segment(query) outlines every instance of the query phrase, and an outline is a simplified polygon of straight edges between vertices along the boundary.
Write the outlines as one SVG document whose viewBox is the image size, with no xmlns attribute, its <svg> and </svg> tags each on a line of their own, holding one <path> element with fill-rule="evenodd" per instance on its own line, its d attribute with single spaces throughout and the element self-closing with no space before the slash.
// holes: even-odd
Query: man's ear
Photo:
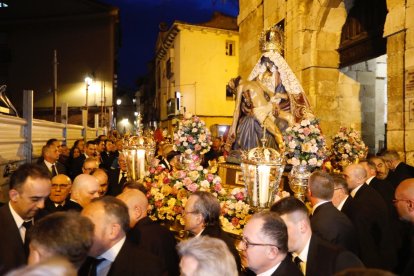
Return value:
<svg viewBox="0 0 414 276">
<path fill-rule="evenodd" d="M 408 202 L 408 209 L 410 212 L 414 212 L 414 201 L 410 200 Z"/>
<path fill-rule="evenodd" d="M 9 192 L 9 196 L 10 200 L 14 202 L 17 201 L 18 197 L 19 197 L 19 193 L 18 191 L 14 189 L 10 189 Z"/>
</svg>

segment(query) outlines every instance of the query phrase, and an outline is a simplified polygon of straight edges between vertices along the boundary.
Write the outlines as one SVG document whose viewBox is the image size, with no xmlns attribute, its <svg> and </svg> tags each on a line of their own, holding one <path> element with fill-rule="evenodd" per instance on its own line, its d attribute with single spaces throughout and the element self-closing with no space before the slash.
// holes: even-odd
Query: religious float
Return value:
<svg viewBox="0 0 414 276">
<path fill-rule="evenodd" d="M 127 158 L 129 179 L 140 183 L 145 187 L 150 205 L 149 215 L 152 219 L 170 223 L 172 229 L 182 229 L 184 207 L 189 196 L 196 191 L 207 191 L 215 195 L 220 202 L 222 210 L 221 223 L 226 231 L 239 235 L 250 216 L 254 212 L 269 208 L 275 201 L 292 193 L 298 198 L 304 201 L 308 178 L 313 170 L 323 167 L 330 158 L 335 169 L 340 169 L 348 163 L 354 162 L 366 155 L 367 150 L 358 133 L 352 129 L 342 128 L 334 138 L 331 153 L 327 148 L 325 138 L 320 128 L 319 121 L 314 115 L 301 85 L 282 56 L 283 42 L 283 35 L 280 29 L 276 26 L 262 33 L 260 41 L 263 53 L 246 81 L 237 78 L 230 81 L 228 87 L 236 96 L 236 105 L 225 148 L 228 153 L 227 161 L 205 168 L 199 164 L 203 154 L 210 150 L 211 138 L 210 132 L 203 121 L 195 115 L 186 113 L 176 126 L 172 143 L 175 151 L 179 153 L 172 165 L 173 169 L 168 170 L 161 166 L 155 157 L 155 144 L 152 133 L 143 133 L 139 116 L 137 135 L 126 140 L 125 149 Z"/>
</svg>

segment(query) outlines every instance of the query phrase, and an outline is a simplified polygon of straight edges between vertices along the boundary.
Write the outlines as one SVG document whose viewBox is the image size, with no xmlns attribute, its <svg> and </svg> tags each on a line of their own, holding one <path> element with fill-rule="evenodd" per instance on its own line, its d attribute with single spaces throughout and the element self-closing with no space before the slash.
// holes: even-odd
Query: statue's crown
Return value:
<svg viewBox="0 0 414 276">
<path fill-rule="evenodd" d="M 260 43 L 260 47 L 262 52 L 275 51 L 281 54 L 283 53 L 284 45 L 284 37 L 283 30 L 278 26 L 276 25 L 270 28 L 261 32 L 259 43 Z"/>
</svg>

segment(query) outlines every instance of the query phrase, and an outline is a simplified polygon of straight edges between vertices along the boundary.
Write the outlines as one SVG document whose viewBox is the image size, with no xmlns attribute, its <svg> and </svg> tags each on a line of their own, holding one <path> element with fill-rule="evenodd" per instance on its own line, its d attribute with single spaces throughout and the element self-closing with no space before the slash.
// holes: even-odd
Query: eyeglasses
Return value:
<svg viewBox="0 0 414 276">
<path fill-rule="evenodd" d="M 414 200 L 406 199 L 394 199 L 393 202 L 394 204 L 400 201 L 407 202 L 409 203 L 413 201 Z"/>
<path fill-rule="evenodd" d="M 51 184 L 51 188 L 54 189 L 59 189 L 57 188 L 64 189 L 68 187 L 68 184 Z"/>
<path fill-rule="evenodd" d="M 240 240 L 239 246 L 241 245 L 245 248 L 241 248 L 243 251 L 243 249 L 247 249 L 251 246 L 271 246 L 275 247 L 279 249 L 279 247 L 273 244 L 268 244 L 254 243 L 250 242 L 244 237 L 242 237 L 241 242 Z"/>
<path fill-rule="evenodd" d="M 197 211 L 188 211 L 184 210 L 184 215 L 193 214 L 199 214 L 199 212 Z"/>
</svg>

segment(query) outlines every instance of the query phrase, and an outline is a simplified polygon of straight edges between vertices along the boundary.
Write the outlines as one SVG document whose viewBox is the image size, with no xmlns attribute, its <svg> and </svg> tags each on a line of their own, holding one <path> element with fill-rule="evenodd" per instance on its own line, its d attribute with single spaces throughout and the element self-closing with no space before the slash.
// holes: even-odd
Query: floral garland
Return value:
<svg viewBox="0 0 414 276">
<path fill-rule="evenodd" d="M 183 120 L 178 123 L 178 127 L 174 134 L 174 150 L 183 153 L 192 154 L 190 153 L 200 154 L 204 154 L 210 150 L 211 140 L 211 136 L 209 131 L 204 122 L 199 117 L 186 113 Z"/>
<path fill-rule="evenodd" d="M 368 152 L 368 148 L 363 141 L 359 132 L 355 130 L 351 127 L 349 128 L 345 127 L 341 127 L 338 133 L 333 137 L 333 141 L 331 149 L 331 154 L 330 158 L 335 168 L 343 167 L 348 164 L 358 162 L 359 159 L 365 158 Z"/>
<path fill-rule="evenodd" d="M 294 124 L 292 127 L 288 127 L 285 132 L 285 140 L 287 151 L 288 163 L 294 166 L 301 165 L 306 165 L 314 168 L 317 167 L 321 167 L 326 157 L 326 144 L 325 137 L 321 134 L 321 130 L 319 124 L 319 120 L 314 118 L 315 119 L 307 119 L 303 120 L 299 123 Z"/>
</svg>

